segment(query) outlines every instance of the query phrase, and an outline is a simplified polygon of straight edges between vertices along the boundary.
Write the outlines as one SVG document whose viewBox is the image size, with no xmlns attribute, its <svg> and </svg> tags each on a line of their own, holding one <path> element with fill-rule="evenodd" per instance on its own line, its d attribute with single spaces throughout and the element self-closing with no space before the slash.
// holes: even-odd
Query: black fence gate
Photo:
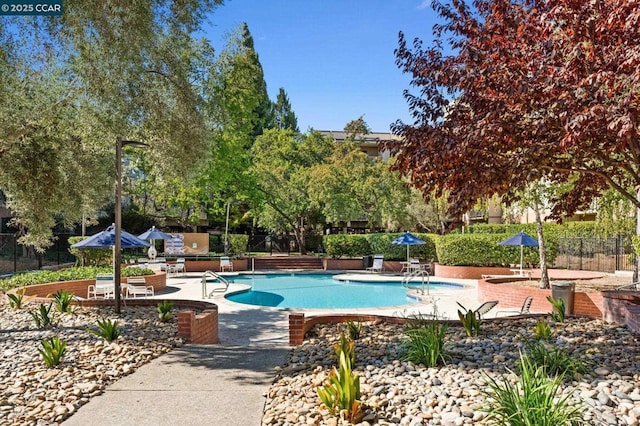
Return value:
<svg viewBox="0 0 640 426">
<path fill-rule="evenodd" d="M 617 270 L 633 270 L 635 257 L 630 236 L 621 236 L 614 238 L 559 238 L 558 251 L 553 267 L 555 267 L 578 270 L 588 270 L 606 272 L 613 272 Z"/>
<path fill-rule="evenodd" d="M 38 253 L 31 247 L 21 245 L 17 243 L 17 237 L 12 233 L 0 233 L 0 275 L 9 274 L 24 271 L 41 269 L 45 267 L 54 266 L 72 262 L 75 262 L 75 257 L 70 254 L 68 250 L 69 246 L 68 239 L 73 234 L 55 234 L 54 243 L 43 253 Z"/>
</svg>

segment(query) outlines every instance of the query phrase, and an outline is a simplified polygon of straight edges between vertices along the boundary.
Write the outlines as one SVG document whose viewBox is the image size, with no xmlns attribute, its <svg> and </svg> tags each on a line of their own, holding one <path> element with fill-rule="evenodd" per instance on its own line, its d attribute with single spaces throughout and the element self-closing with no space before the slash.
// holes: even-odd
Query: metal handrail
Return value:
<svg viewBox="0 0 640 426">
<path fill-rule="evenodd" d="M 202 287 L 202 297 L 203 299 L 212 297 L 214 293 L 219 292 L 226 292 L 229 286 L 229 282 L 223 277 L 212 271 L 208 270 L 203 273 L 201 281 Z M 214 288 L 207 296 L 207 291 L 206 287 L 208 282 L 210 282 L 209 278 L 213 278 L 213 282 L 218 282 L 223 284 L 225 288 L 219 287 L 221 288 Z"/>
<path fill-rule="evenodd" d="M 640 290 L 640 282 L 633 282 L 635 283 L 628 284 L 615 288 L 615 290 L 619 290 L 634 289 Z"/>
<path fill-rule="evenodd" d="M 424 289 L 425 279 L 425 275 L 427 279 L 427 296 L 430 292 L 430 275 L 428 271 L 424 269 L 419 269 L 408 274 L 403 277 L 402 282 L 403 287 L 410 289 L 420 290 L 422 295 L 426 294 L 425 293 Z M 421 276 L 422 280 L 421 281 L 421 288 L 415 287 L 411 287 L 409 284 L 413 278 L 419 277 L 417 276 Z"/>
</svg>

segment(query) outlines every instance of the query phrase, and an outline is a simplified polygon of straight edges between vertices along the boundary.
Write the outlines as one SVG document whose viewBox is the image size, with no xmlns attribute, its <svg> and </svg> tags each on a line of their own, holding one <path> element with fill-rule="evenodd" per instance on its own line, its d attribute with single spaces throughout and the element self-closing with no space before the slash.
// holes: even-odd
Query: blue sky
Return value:
<svg viewBox="0 0 640 426">
<path fill-rule="evenodd" d="M 210 16 L 205 35 L 218 51 L 224 46 L 225 35 L 246 21 L 254 39 L 255 47 L 264 71 L 270 98 L 274 101 L 281 86 L 287 92 L 301 131 L 305 132 L 311 127 L 318 130 L 342 130 L 346 123 L 362 115 L 372 131 L 388 132 L 390 124 L 398 119 L 411 123 L 408 107 L 402 95 L 404 89 L 410 89 L 409 79 L 395 64 L 394 50 L 397 46 L 398 33 L 401 29 L 410 41 L 417 36 L 427 43 L 432 39 L 431 31 L 436 14 L 429 8 L 429 0 L 228 0 Z"/>
</svg>

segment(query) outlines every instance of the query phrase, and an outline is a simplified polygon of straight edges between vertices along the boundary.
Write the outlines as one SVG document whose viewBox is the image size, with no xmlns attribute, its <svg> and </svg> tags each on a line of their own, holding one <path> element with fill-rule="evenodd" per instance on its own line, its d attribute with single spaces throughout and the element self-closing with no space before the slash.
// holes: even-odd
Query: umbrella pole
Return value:
<svg viewBox="0 0 640 426">
<path fill-rule="evenodd" d="M 410 246 L 411 245 L 407 244 L 407 262 L 409 262 Z"/>
<path fill-rule="evenodd" d="M 521 250 L 520 263 L 520 275 L 523 275 L 523 245 L 520 245 Z"/>
</svg>

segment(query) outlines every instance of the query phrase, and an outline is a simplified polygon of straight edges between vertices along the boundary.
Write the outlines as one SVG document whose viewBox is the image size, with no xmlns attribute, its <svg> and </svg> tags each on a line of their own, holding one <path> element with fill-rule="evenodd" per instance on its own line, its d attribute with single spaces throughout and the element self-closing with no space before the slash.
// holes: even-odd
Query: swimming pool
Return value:
<svg viewBox="0 0 640 426">
<path fill-rule="evenodd" d="M 227 278 L 231 282 L 252 285 L 251 291 L 231 294 L 224 297 L 229 300 L 238 303 L 270 307 L 324 309 L 387 307 L 415 303 L 417 299 L 407 297 L 407 289 L 399 282 L 370 282 L 340 281 L 333 278 L 335 274 L 265 274 L 263 275 L 240 275 Z M 444 288 L 462 288 L 462 285 L 437 282 L 431 281 L 431 289 Z"/>
</svg>

